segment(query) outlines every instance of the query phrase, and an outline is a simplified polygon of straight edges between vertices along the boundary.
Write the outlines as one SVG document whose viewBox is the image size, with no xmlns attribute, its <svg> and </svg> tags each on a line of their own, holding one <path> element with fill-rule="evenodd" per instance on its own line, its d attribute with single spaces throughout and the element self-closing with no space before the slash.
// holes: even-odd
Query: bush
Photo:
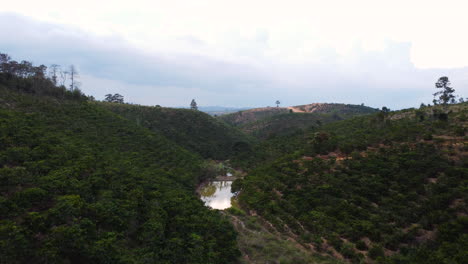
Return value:
<svg viewBox="0 0 468 264">
<path fill-rule="evenodd" d="M 231 207 L 225 210 L 227 211 L 227 212 L 232 214 L 235 215 L 240 216 L 244 216 L 247 214 L 244 211 L 236 207 Z"/>
<path fill-rule="evenodd" d="M 356 242 L 356 248 L 360 250 L 367 250 L 368 248 L 365 242 L 361 240 L 360 240 Z"/>
<path fill-rule="evenodd" d="M 373 259 L 377 259 L 379 257 L 384 257 L 384 251 L 382 246 L 378 245 L 371 248 L 370 249 L 368 253 L 368 256 Z"/>
<path fill-rule="evenodd" d="M 429 141 L 433 139 L 433 137 L 431 133 L 426 133 L 423 135 L 423 139 L 427 141 Z"/>
</svg>

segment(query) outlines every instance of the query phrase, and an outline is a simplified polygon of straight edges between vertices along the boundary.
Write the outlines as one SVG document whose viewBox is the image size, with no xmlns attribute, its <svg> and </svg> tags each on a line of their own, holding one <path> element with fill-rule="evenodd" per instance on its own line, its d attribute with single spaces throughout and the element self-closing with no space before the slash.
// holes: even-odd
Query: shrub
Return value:
<svg viewBox="0 0 468 264">
<path fill-rule="evenodd" d="M 356 242 L 356 248 L 360 250 L 367 250 L 368 248 L 365 242 L 361 240 L 360 240 Z"/>
<path fill-rule="evenodd" d="M 379 257 L 383 257 L 384 255 L 384 251 L 382 247 L 383 246 L 378 245 L 371 248 L 370 249 L 368 253 L 369 257 L 373 259 L 377 259 Z"/>
</svg>

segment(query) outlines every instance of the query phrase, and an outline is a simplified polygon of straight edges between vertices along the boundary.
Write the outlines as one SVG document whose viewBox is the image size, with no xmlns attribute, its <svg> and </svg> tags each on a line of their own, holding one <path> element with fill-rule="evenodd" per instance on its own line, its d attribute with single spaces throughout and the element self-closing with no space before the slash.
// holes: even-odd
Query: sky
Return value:
<svg viewBox="0 0 468 264">
<path fill-rule="evenodd" d="M 157 0 L 109 1 L 82 0 L 74 3 L 55 0 L 30 1 L 16 0 L 0 4 L 0 52 L 8 53 L 13 59 L 32 61 L 36 64 L 58 64 L 65 68 L 72 64 L 78 67 L 82 91 L 100 100 L 108 93 L 121 93 L 127 102 L 147 105 L 188 106 L 193 97 L 201 106 L 216 105 L 238 107 L 256 107 L 273 105 L 279 99 L 283 106 L 322 102 L 361 104 L 376 107 L 386 106 L 395 109 L 417 107 L 421 103 L 431 103 L 437 78 L 448 75 L 458 95 L 468 97 L 468 15 L 468 0 L 447 0 L 443 1 L 423 0 L 326 0 L 291 0 L 285 1 L 243 0 L 229 1 L 225 0 L 161 1 Z"/>
</svg>

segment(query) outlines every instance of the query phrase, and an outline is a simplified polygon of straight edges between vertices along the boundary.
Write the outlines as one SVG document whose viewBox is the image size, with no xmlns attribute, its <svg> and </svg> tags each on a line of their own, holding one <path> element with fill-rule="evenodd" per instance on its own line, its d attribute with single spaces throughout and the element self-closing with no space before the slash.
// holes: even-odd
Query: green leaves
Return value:
<svg viewBox="0 0 468 264">
<path fill-rule="evenodd" d="M 3 218 L 0 222 L 0 263 L 29 263 L 32 259 L 38 263 L 233 263 L 237 258 L 236 237 L 232 227 L 220 214 L 206 208 L 192 190 L 202 176 L 202 160 L 197 154 L 193 154 L 172 142 L 158 132 L 153 132 L 103 108 L 102 105 L 78 100 L 65 100 L 44 96 L 34 96 L 0 88 L 0 100 L 16 107 L 12 109 L 0 104 L 0 214 Z"/>
<path fill-rule="evenodd" d="M 362 117 L 326 125 L 308 132 L 309 137 L 275 138 L 260 145 L 268 152 L 272 142 L 283 140 L 280 144 L 295 144 L 297 152 L 292 154 L 283 153 L 281 157 L 270 163 L 253 170 L 242 181 L 239 200 L 246 210 L 254 211 L 270 222 L 279 230 L 291 230 L 296 234 L 308 233 L 323 238 L 346 258 L 358 262 L 364 258 L 356 247 L 370 257 L 391 263 L 424 263 L 437 257 L 430 250 L 436 250 L 441 257 L 439 262 L 444 263 L 445 259 L 450 260 L 449 252 L 458 259 L 464 254 L 456 243 L 464 243 L 458 232 L 459 225 L 445 225 L 456 219 L 458 214 L 466 211 L 466 204 L 461 202 L 465 200 L 468 183 L 466 177 L 466 159 L 459 145 L 452 143 L 460 138 L 455 135 L 460 124 L 448 122 L 444 127 L 438 125 L 438 120 L 421 120 L 414 118 L 410 112 L 408 117 L 382 124 L 373 122 L 373 117 Z M 428 142 L 422 137 L 427 130 L 440 142 Z M 399 251 L 403 254 L 391 258 L 384 256 L 384 250 Z M 429 236 L 436 228 L 452 230 L 439 232 L 437 236 Z M 448 120 L 456 120 L 458 113 L 452 113 Z M 418 252 L 417 246 L 423 251 L 415 257 L 412 252 Z M 389 115 L 402 115 L 402 112 L 393 112 Z M 330 149 L 322 148 L 330 142 Z M 316 247 L 323 246 L 317 242 Z M 402 258 L 405 262 L 398 262 Z"/>
</svg>

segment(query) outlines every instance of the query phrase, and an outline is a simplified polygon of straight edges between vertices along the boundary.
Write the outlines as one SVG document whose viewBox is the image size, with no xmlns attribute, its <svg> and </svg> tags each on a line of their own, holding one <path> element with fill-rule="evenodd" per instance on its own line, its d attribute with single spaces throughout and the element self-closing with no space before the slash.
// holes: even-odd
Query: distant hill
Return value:
<svg viewBox="0 0 468 264">
<path fill-rule="evenodd" d="M 168 108 L 146 106 L 112 103 L 108 103 L 98 102 L 99 105 L 111 111 L 132 121 L 139 126 L 144 127 L 161 134 L 167 138 L 189 150 L 198 154 L 205 158 L 218 159 L 216 160 L 226 159 L 235 152 L 250 145 L 250 138 L 236 128 L 229 125 L 203 112 L 188 109 Z"/>
<path fill-rule="evenodd" d="M 304 129 L 330 122 L 345 119 L 354 116 L 375 113 L 376 109 L 360 105 L 340 104 L 316 103 L 312 104 L 287 107 L 274 107 L 258 108 L 241 111 L 221 116 L 218 118 L 229 124 L 239 127 L 242 131 L 260 138 L 266 138 L 273 135 L 292 133 L 299 129 Z"/>
<path fill-rule="evenodd" d="M 199 105 L 198 110 L 206 113 L 210 115 L 215 116 L 223 115 L 240 111 L 250 109 L 252 108 L 244 107 L 234 107 L 214 106 L 200 106 Z M 188 109 L 188 107 L 174 107 L 177 108 Z"/>
</svg>

